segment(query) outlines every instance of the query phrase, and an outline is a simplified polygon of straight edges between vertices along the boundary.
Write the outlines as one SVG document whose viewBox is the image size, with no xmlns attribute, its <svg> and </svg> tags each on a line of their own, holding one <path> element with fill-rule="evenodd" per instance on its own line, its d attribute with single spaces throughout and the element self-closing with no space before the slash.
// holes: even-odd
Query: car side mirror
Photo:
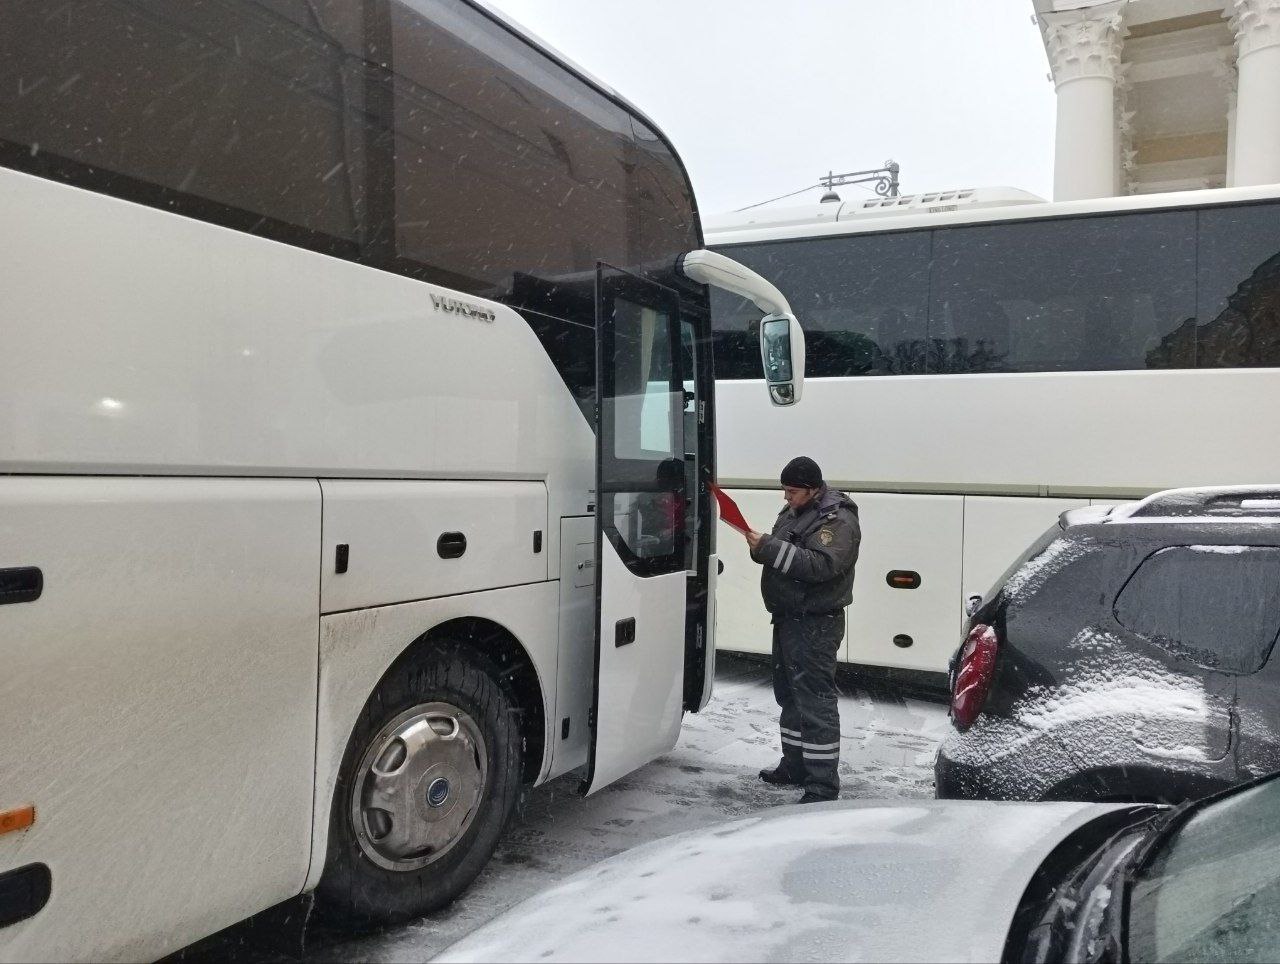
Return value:
<svg viewBox="0 0 1280 964">
<path fill-rule="evenodd" d="M 795 317 L 788 313 L 766 315 L 760 322 L 760 345 L 764 374 L 771 401 L 775 406 L 791 406 L 800 400 L 803 386 L 805 363 L 805 343 L 803 330 Z"/>
<path fill-rule="evenodd" d="M 982 605 L 983 599 L 981 595 L 970 595 L 966 601 L 965 610 L 966 616 L 973 617 Z"/>
</svg>

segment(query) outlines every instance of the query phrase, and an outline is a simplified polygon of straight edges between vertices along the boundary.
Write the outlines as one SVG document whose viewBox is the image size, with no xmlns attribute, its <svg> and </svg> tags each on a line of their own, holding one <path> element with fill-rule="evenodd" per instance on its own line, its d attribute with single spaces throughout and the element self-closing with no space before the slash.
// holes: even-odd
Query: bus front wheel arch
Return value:
<svg viewBox="0 0 1280 964">
<path fill-rule="evenodd" d="M 536 669 L 525 648 L 508 629 L 490 620 L 477 617 L 460 617 L 437 625 L 414 642 L 397 661 L 422 660 L 441 647 L 457 646 L 467 652 L 476 654 L 476 659 L 484 664 L 507 694 L 515 713 L 523 744 L 523 781 L 529 785 L 537 781 L 543 767 L 546 742 L 546 722 L 545 695 Z"/>
</svg>

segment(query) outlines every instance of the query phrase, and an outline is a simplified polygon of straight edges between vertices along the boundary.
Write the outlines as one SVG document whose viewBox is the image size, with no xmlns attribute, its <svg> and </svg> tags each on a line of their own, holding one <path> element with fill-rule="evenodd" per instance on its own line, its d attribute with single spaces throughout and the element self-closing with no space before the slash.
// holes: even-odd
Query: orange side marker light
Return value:
<svg viewBox="0 0 1280 964">
<path fill-rule="evenodd" d="M 35 823 L 35 805 L 27 806 L 0 812 L 0 835 L 29 828 Z"/>
</svg>

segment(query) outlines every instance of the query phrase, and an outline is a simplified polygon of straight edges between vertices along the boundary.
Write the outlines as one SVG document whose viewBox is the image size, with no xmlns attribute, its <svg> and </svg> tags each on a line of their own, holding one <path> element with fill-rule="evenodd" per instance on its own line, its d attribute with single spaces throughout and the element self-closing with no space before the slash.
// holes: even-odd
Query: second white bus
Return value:
<svg viewBox="0 0 1280 964">
<path fill-rule="evenodd" d="M 1007 189 L 834 203 L 709 221 L 709 244 L 771 278 L 804 320 L 808 339 L 806 397 L 792 419 L 770 411 L 754 370 L 753 316 L 739 299 L 713 294 L 720 476 L 756 526 L 767 529 L 781 505 L 776 475 L 789 458 L 802 453 L 816 458 L 832 484 L 849 491 L 860 506 L 863 538 L 843 658 L 847 663 L 942 674 L 956 646 L 967 598 L 984 594 L 1007 565 L 1066 508 L 1135 498 L 1180 485 L 1272 482 L 1280 478 L 1280 451 L 1274 444 L 1280 419 L 1280 195 L 1275 186 L 1051 204 Z M 718 646 L 767 653 L 771 634 L 758 594 L 758 574 L 737 538 L 721 538 Z"/>
</svg>

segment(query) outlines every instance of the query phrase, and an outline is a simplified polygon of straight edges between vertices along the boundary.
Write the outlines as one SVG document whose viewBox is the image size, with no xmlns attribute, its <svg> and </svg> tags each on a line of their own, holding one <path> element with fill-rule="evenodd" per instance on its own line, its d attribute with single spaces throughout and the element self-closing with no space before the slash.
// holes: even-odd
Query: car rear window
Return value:
<svg viewBox="0 0 1280 964">
<path fill-rule="evenodd" d="M 1167 547 L 1147 557 L 1132 575 L 1115 601 L 1115 616 L 1123 626 L 1204 667 L 1232 673 L 1254 673 L 1266 662 L 1280 632 L 1280 548 L 1231 545 L 1203 545 Z"/>
</svg>

